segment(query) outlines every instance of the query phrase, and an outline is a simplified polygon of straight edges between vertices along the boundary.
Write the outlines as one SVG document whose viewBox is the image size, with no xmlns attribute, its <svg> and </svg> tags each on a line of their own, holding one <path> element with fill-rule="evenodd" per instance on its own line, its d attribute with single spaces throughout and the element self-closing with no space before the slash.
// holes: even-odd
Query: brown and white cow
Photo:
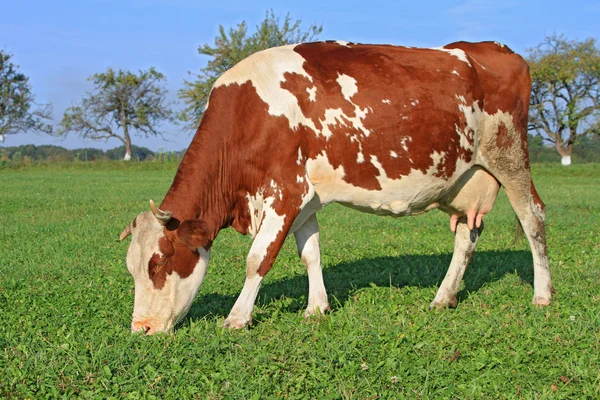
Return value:
<svg viewBox="0 0 600 400">
<path fill-rule="evenodd" d="M 490 211 L 502 184 L 531 244 L 534 266 L 534 305 L 549 305 L 552 289 L 548 265 L 544 222 L 545 208 L 531 181 L 527 145 L 527 122 L 530 87 L 528 68 L 523 59 L 502 44 L 459 42 L 431 49 L 333 42 L 322 42 L 272 48 L 252 55 L 222 75 L 214 85 L 206 112 L 160 208 L 139 214 L 120 236 L 133 235 L 126 262 L 136 284 L 132 330 L 150 333 L 169 330 L 187 313 L 207 270 L 211 246 L 220 230 L 231 226 L 241 234 L 251 234 L 254 240 L 246 262 L 246 282 L 224 326 L 238 328 L 248 325 L 262 279 L 271 267 L 286 237 L 294 233 L 300 257 L 308 269 L 309 289 L 307 315 L 324 312 L 329 306 L 320 265 L 319 230 L 315 213 L 333 201 L 370 213 L 394 216 L 416 215 L 436 208 L 450 214 L 450 228 L 455 234 L 454 252 L 450 267 L 430 307 L 456 307 L 458 287 L 482 229 L 482 217 Z"/>
</svg>

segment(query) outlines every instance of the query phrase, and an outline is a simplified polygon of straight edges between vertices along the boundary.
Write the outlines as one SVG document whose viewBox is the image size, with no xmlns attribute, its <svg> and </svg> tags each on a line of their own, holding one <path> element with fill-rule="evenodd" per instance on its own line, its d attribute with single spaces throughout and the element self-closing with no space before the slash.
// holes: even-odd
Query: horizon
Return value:
<svg viewBox="0 0 600 400">
<path fill-rule="evenodd" d="M 15 16 L 8 22 L 0 23 L 0 47 L 13 54 L 12 62 L 27 76 L 37 103 L 52 103 L 54 123 L 58 123 L 67 107 L 79 101 L 88 90 L 87 77 L 110 68 L 136 71 L 154 66 L 167 77 L 168 100 L 178 101 L 177 91 L 183 87 L 183 80 L 206 65 L 209 58 L 198 54 L 197 48 L 206 43 L 213 44 L 220 24 L 227 30 L 246 20 L 251 34 L 270 8 L 281 19 L 289 12 L 292 19 L 302 19 L 302 30 L 314 23 L 324 26 L 319 40 L 333 39 L 364 43 L 385 43 L 422 47 L 434 47 L 461 40 L 472 41 L 498 40 L 523 56 L 527 48 L 535 47 L 547 36 L 554 33 L 563 34 L 569 39 L 580 40 L 595 36 L 600 30 L 600 3 L 581 0 L 576 7 L 565 7 L 564 2 L 535 0 L 522 5 L 515 1 L 497 4 L 489 0 L 468 0 L 440 5 L 431 0 L 418 3 L 408 2 L 375 1 L 368 4 L 353 2 L 307 0 L 301 4 L 288 4 L 283 1 L 261 1 L 259 6 L 236 0 L 227 4 L 197 4 L 189 0 L 134 0 L 124 3 L 113 0 L 95 0 L 83 3 L 67 1 L 48 3 L 37 0 L 26 2 L 13 2 L 4 7 L 6 14 Z M 118 140 L 102 141 L 83 140 L 72 134 L 63 139 L 45 135 L 21 134 L 7 136 L 0 147 L 11 147 L 28 144 L 61 146 L 68 149 L 83 148 L 111 149 L 122 145 Z M 167 141 L 157 137 L 146 138 L 132 137 L 132 144 L 155 151 L 179 151 L 189 146 L 193 133 L 171 125 L 161 125 Z M 114 12 L 117 3 L 119 12 Z"/>
</svg>

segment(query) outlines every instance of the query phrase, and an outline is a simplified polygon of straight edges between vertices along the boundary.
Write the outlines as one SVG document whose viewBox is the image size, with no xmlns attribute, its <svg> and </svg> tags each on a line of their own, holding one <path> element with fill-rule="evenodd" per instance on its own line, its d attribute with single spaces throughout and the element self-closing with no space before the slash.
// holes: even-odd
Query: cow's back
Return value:
<svg viewBox="0 0 600 400">
<path fill-rule="evenodd" d="M 335 201 L 361 208 L 401 215 L 423 211 L 449 190 L 462 175 L 485 157 L 480 148 L 482 136 L 490 143 L 497 131 L 506 132 L 506 141 L 514 143 L 515 126 L 521 124 L 527 97 L 511 88 L 516 79 L 524 81 L 521 86 L 528 87 L 528 74 L 522 74 L 524 61 L 506 48 L 493 43 L 458 43 L 435 49 L 423 49 L 381 45 L 364 45 L 340 42 L 319 42 L 270 49 L 255 54 L 234 67 L 218 80 L 213 91 L 227 90 L 231 114 L 235 114 L 237 121 L 232 123 L 238 131 L 232 135 L 243 142 L 253 142 L 244 153 L 244 159 L 263 158 L 265 153 L 276 154 L 306 168 L 309 180 L 324 204 Z M 303 175 L 294 169 L 289 180 Z M 270 173 L 269 166 L 260 169 Z"/>
</svg>

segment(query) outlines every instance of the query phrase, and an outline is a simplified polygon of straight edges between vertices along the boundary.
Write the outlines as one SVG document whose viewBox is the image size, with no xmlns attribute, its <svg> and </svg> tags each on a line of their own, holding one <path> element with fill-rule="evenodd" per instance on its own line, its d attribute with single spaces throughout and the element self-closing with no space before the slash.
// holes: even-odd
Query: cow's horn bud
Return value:
<svg viewBox="0 0 600 400">
<path fill-rule="evenodd" d="M 172 212 L 170 211 L 165 211 L 158 209 L 153 201 L 154 200 L 150 200 L 150 207 L 153 214 L 158 220 L 162 225 L 166 225 L 171 218 L 172 216 Z"/>
</svg>

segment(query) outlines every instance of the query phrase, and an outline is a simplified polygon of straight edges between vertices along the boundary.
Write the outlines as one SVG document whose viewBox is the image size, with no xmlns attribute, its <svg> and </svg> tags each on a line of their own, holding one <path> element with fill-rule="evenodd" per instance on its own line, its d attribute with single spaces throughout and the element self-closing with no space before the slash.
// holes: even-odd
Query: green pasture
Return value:
<svg viewBox="0 0 600 400">
<path fill-rule="evenodd" d="M 323 271 L 333 312 L 321 318 L 306 320 L 301 316 L 308 300 L 308 277 L 289 239 L 261 289 L 255 310 L 253 327 L 238 331 L 223 330 L 222 324 L 243 285 L 249 239 L 231 230 L 222 231 L 214 244 L 208 273 L 188 316 L 173 333 L 147 337 L 130 333 L 134 286 L 124 262 L 129 240 L 118 242 L 118 234 L 137 213 L 147 210 L 149 198 L 160 202 L 171 182 L 176 166 L 170 163 L 114 163 L 49 165 L 0 170 L 0 398 L 130 398 L 321 399 L 472 398 L 567 399 L 600 398 L 600 165 L 590 164 L 564 168 L 559 165 L 533 165 L 534 181 L 547 207 L 548 246 L 553 283 L 557 291 L 552 306 L 539 309 L 531 304 L 533 271 L 530 250 L 525 240 L 513 243 L 514 215 L 502 191 L 492 213 L 486 217 L 486 227 L 459 294 L 459 305 L 455 310 L 431 311 L 427 309 L 450 262 L 453 243 L 447 216 L 436 210 L 422 216 L 394 219 L 363 214 L 334 204 L 320 213 Z"/>
</svg>

